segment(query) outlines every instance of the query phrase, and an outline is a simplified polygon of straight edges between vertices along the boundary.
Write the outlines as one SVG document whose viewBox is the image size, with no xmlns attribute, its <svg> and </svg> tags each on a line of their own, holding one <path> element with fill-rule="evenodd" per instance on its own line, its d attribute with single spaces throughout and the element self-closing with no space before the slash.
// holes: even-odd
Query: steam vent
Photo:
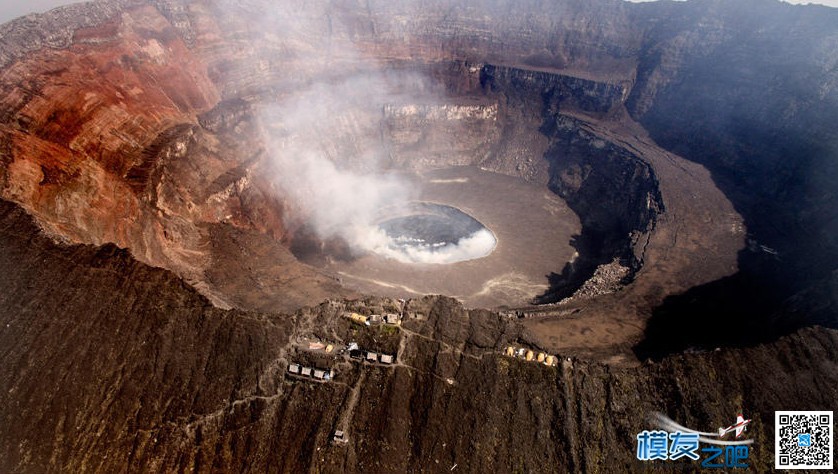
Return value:
<svg viewBox="0 0 838 474">
<path fill-rule="evenodd" d="M 776 411 L 835 411 L 838 401 L 838 8 L 763 0 L 699 0 L 632 3 L 619 0 L 436 0 L 432 1 L 104 0 L 62 6 L 0 24 L 0 472 L 476 472 L 678 472 L 699 470 L 718 442 L 740 447 L 718 458 L 728 468 L 764 472 L 780 467 Z M 693 457 L 644 459 L 642 432 L 703 432 Z M 818 444 L 816 436 L 807 459 L 824 463 L 836 450 Z"/>
</svg>

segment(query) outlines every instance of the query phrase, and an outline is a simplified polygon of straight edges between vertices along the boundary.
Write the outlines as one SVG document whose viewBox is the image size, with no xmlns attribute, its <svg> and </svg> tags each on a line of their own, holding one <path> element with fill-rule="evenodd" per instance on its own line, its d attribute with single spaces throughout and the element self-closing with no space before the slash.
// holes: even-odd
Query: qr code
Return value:
<svg viewBox="0 0 838 474">
<path fill-rule="evenodd" d="M 775 411 L 775 469 L 833 469 L 833 411 Z"/>
</svg>

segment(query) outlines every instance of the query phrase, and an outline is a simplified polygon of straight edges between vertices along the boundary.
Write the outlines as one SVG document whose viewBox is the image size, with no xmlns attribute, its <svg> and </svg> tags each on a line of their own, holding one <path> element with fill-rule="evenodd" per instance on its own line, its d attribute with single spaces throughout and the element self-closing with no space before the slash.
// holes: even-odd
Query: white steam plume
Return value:
<svg viewBox="0 0 838 474">
<path fill-rule="evenodd" d="M 355 250 L 371 250 L 369 237 L 374 234 L 376 215 L 381 208 L 399 206 L 411 200 L 415 193 L 408 181 L 382 171 L 379 166 L 384 154 L 378 141 L 382 101 L 387 98 L 380 92 L 385 85 L 379 78 L 356 76 L 336 84 L 316 84 L 306 91 L 296 93 L 293 98 L 266 109 L 262 115 L 265 142 L 271 156 L 277 182 L 293 204 L 291 219 L 303 219 L 323 239 L 341 237 Z"/>
<path fill-rule="evenodd" d="M 397 72 L 360 53 L 346 37 L 341 38 L 329 36 L 329 41 L 321 40 L 323 48 L 311 52 L 311 63 L 326 67 L 303 89 L 297 88 L 288 96 L 280 96 L 276 102 L 261 109 L 260 116 L 264 140 L 277 183 L 290 202 L 286 223 L 291 228 L 302 222 L 322 239 L 342 238 L 355 253 L 374 252 L 386 257 L 409 263 L 450 263 L 484 256 L 494 248 L 495 238 L 490 232 L 477 233 L 445 246 L 422 245 L 408 246 L 391 238 L 376 224 L 382 209 L 397 210 L 405 207 L 419 195 L 409 181 L 385 170 L 390 156 L 382 137 L 385 105 L 440 103 L 438 96 L 426 79 L 418 74 Z M 262 27 L 273 28 L 270 33 L 284 37 L 323 37 L 312 33 L 326 31 L 319 15 L 298 17 L 292 8 L 278 7 Z M 340 30 L 339 19 L 331 19 L 327 30 Z"/>
<path fill-rule="evenodd" d="M 491 253 L 497 242 L 495 237 L 488 229 L 481 229 L 466 237 L 461 238 L 456 244 L 413 242 L 405 242 L 390 237 L 378 228 L 377 234 L 372 241 L 374 247 L 373 251 L 384 256 L 406 263 L 449 264 L 483 257 Z"/>
</svg>

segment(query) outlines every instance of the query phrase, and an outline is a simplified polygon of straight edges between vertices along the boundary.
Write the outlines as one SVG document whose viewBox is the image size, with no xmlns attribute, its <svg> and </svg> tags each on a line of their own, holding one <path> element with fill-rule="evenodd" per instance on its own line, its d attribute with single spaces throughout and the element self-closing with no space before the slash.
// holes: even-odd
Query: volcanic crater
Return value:
<svg viewBox="0 0 838 474">
<path fill-rule="evenodd" d="M 291 310 L 335 296 L 368 293 L 402 297 L 431 293 L 455 295 L 471 306 L 520 306 L 565 300 L 577 303 L 605 293 L 621 292 L 619 310 L 607 304 L 584 305 L 584 325 L 596 327 L 586 346 L 608 345 L 614 331 L 638 339 L 640 333 L 620 321 L 643 318 L 663 297 L 734 273 L 744 234 L 741 218 L 704 168 L 656 146 L 626 110 L 633 79 L 627 64 L 591 49 L 560 69 L 531 65 L 534 45 L 523 39 L 510 40 L 502 59 L 474 52 L 487 47 L 477 35 L 472 43 L 446 42 L 450 52 L 440 55 L 435 42 L 449 34 L 404 40 L 387 8 L 370 13 L 374 28 L 362 28 L 352 13 L 318 4 L 301 13 L 282 5 L 265 14 L 245 1 L 228 7 L 200 2 L 181 8 L 140 4 L 97 11 L 104 17 L 66 26 L 63 46 L 42 48 L 23 58 L 10 48 L 2 78 L 7 90 L 2 105 L 11 114 L 4 124 L 5 159 L 3 196 L 26 207 L 48 233 L 66 241 L 99 244 L 110 241 L 129 249 L 139 260 L 174 271 L 220 307 L 276 311 Z M 397 258 L 380 258 L 382 249 L 405 253 L 386 244 L 375 253 L 369 236 L 345 231 L 358 225 L 375 227 L 375 211 L 417 199 L 460 209 L 492 231 L 479 234 L 476 253 L 442 267 L 412 267 Z M 572 318 L 558 331 L 578 334 Z M 562 336 L 560 346 L 577 347 L 578 340 Z M 7 26 L 10 39 L 22 22 Z M 424 20 L 398 28 L 420 28 Z M 395 231 L 393 220 L 379 230 Z M 465 9 L 461 21 L 473 21 Z"/>
<path fill-rule="evenodd" d="M 0 446 L 0 470 L 213 470 L 430 472 L 467 463 L 475 471 L 599 470 L 610 458 L 621 472 L 641 470 L 631 445 L 647 410 L 676 406 L 684 418 L 708 423 L 745 406 L 755 411 L 755 438 L 768 444 L 772 409 L 827 408 L 835 401 L 835 331 L 817 328 L 778 338 L 813 323 L 836 327 L 838 137 L 832 125 L 837 102 L 835 12 L 787 5 L 703 0 L 635 5 L 617 1 L 264 2 L 257 0 L 105 0 L 25 17 L 0 26 L 0 307 L 0 389 Z M 360 343 L 396 357 L 393 364 L 362 365 L 306 350 L 322 342 Z M 509 344 L 561 355 L 559 367 L 547 367 L 500 355 Z M 301 362 L 335 368 L 334 383 L 285 377 L 288 367 Z M 399 314 L 402 326 L 359 327 L 346 316 Z M 329 444 L 336 429 L 351 433 L 347 446 Z M 754 455 L 759 467 L 768 466 L 766 451 Z M 747 343 L 766 346 L 711 351 Z M 765 379 L 778 390 L 763 396 Z"/>
</svg>

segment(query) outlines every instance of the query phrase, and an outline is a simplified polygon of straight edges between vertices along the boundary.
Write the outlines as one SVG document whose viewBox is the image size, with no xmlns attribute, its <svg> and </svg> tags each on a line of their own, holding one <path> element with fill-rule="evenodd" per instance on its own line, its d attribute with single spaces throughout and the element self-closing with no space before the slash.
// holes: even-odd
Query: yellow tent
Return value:
<svg viewBox="0 0 838 474">
<path fill-rule="evenodd" d="M 349 313 L 348 317 L 354 322 L 355 322 L 359 324 L 366 325 L 368 324 L 368 319 L 367 317 L 357 313 L 352 312 L 354 313 Z"/>
</svg>

